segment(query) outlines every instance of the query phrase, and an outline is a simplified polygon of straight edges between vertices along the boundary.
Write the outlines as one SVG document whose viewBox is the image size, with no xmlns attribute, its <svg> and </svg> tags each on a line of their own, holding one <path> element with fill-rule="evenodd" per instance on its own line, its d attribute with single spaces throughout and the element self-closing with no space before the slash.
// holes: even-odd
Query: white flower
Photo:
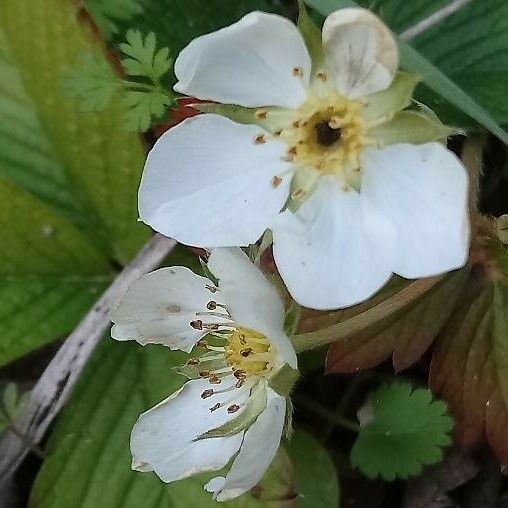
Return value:
<svg viewBox="0 0 508 508">
<path fill-rule="evenodd" d="M 275 289 L 240 249 L 213 249 L 207 266 L 219 282 L 219 286 L 183 267 L 162 268 L 142 277 L 133 284 L 112 314 L 112 337 L 118 340 L 136 340 L 142 344 L 155 343 L 190 352 L 196 343 L 205 351 L 202 355 L 190 359 L 181 371 L 191 378 L 181 389 L 139 417 L 131 435 L 132 468 L 139 471 L 153 471 L 165 482 L 171 482 L 202 472 L 222 469 L 233 459 L 228 474 L 214 478 L 205 486 L 219 502 L 234 498 L 254 487 L 260 480 L 276 454 L 283 432 L 287 411 L 286 400 L 296 376 L 297 360 L 294 350 L 283 329 L 284 306 Z"/>
<path fill-rule="evenodd" d="M 174 66 L 178 82 L 174 89 L 185 94 L 221 103 L 197 106 L 207 113 L 187 120 L 163 135 L 148 156 L 139 193 L 140 218 L 155 229 L 184 243 L 204 247 L 242 245 L 256 242 L 265 229 L 272 229 L 276 264 L 292 296 L 303 305 L 314 308 L 337 308 L 355 304 L 371 296 L 395 273 L 407 278 L 429 277 L 464 265 L 470 240 L 467 207 L 468 177 L 459 159 L 440 142 L 450 133 L 428 109 L 407 110 L 418 79 L 398 71 L 397 45 L 389 29 L 373 14 L 363 9 L 341 9 L 330 15 L 325 21 L 321 38 L 314 39 L 307 26 L 306 43 L 295 25 L 279 16 L 254 11 L 229 27 L 193 40 L 180 54 Z"/>
</svg>

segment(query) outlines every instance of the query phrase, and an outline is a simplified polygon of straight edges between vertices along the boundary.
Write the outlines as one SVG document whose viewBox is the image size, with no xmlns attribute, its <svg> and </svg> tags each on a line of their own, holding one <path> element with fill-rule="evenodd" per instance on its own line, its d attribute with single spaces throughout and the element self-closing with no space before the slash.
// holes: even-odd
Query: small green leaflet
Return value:
<svg viewBox="0 0 508 508">
<path fill-rule="evenodd" d="M 144 40 L 140 31 L 136 30 L 129 30 L 126 35 L 127 43 L 123 43 L 119 45 L 122 52 L 129 57 L 122 60 L 122 64 L 127 74 L 131 76 L 135 76 L 146 77 L 155 84 L 159 82 L 161 77 L 170 69 L 172 62 L 169 57 L 169 48 L 165 47 L 156 52 L 156 35 L 151 31 Z"/>
<path fill-rule="evenodd" d="M 453 420 L 447 413 L 447 406 L 443 401 L 435 400 L 431 391 L 423 388 L 414 389 L 409 383 L 397 382 L 389 385 L 385 384 L 375 390 L 369 395 L 367 403 L 357 412 L 361 430 L 351 451 L 351 464 L 370 478 L 380 477 L 389 481 L 399 478 L 405 479 L 420 473 L 424 465 L 436 463 L 442 459 L 442 448 L 451 443 L 450 433 L 453 427 Z"/>
<path fill-rule="evenodd" d="M 124 22 L 143 12 L 143 5 L 144 0 L 84 0 L 85 7 L 91 15 L 99 29 L 106 39 L 110 39 L 113 35 L 118 34 L 119 30 L 117 22 L 122 21 Z"/>
<path fill-rule="evenodd" d="M 84 111 L 101 111 L 109 104 L 115 92 L 121 85 L 121 81 L 115 74 L 107 61 L 102 54 L 96 53 L 85 53 L 81 57 L 77 67 L 65 73 L 62 83 L 63 91 L 67 96 L 75 98 L 79 100 L 81 106 Z"/>
<path fill-rule="evenodd" d="M 145 38 L 138 30 L 129 30 L 126 35 L 127 42 L 119 45 L 120 49 L 127 56 L 120 61 L 126 74 L 141 81 L 124 80 L 115 74 L 109 65 L 100 55 L 91 53 L 83 55 L 78 66 L 68 71 L 63 81 L 64 92 L 69 96 L 78 99 L 85 111 L 102 110 L 110 103 L 117 92 L 125 109 L 125 126 L 128 131 L 145 131 L 149 129 L 153 119 L 163 117 L 167 107 L 172 105 L 175 100 L 173 93 L 165 90 L 160 83 L 161 78 L 168 72 L 172 64 L 167 47 L 156 50 L 156 38 L 154 32 L 149 33 Z"/>
</svg>

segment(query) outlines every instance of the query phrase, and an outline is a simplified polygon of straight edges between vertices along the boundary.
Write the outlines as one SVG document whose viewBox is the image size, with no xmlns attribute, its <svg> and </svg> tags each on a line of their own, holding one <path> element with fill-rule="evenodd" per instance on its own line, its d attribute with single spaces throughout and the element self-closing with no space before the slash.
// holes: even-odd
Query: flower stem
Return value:
<svg viewBox="0 0 508 508">
<path fill-rule="evenodd" d="M 295 394 L 294 399 L 296 403 L 309 410 L 335 425 L 356 433 L 360 432 L 360 425 L 338 414 L 337 414 L 318 403 L 314 401 Z"/>
</svg>

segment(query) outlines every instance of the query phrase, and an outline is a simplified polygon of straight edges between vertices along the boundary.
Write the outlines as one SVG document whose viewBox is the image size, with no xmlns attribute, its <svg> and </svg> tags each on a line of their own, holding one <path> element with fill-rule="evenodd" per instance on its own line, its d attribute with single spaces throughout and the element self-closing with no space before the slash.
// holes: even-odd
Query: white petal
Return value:
<svg viewBox="0 0 508 508">
<path fill-rule="evenodd" d="M 220 295 L 235 322 L 244 327 L 263 333 L 277 350 L 285 362 L 295 368 L 297 364 L 296 355 L 290 341 L 283 331 L 284 315 L 284 305 L 274 286 L 267 279 L 261 271 L 252 263 L 244 252 L 237 248 L 221 248 L 213 250 L 208 262 L 209 269 L 219 280 Z"/>
<path fill-rule="evenodd" d="M 280 215 L 273 228 L 274 256 L 279 271 L 289 291 L 295 300 L 306 307 L 320 309 L 330 309 L 350 306 L 368 298 L 382 286 L 390 277 L 391 250 L 392 240 L 381 223 L 377 231 L 368 236 L 364 230 L 359 195 L 355 190 L 342 191 L 339 179 L 335 177 L 324 177 L 312 195 L 300 208 L 296 214 L 287 211 Z"/>
<path fill-rule="evenodd" d="M 285 174 L 290 168 L 289 163 L 281 161 L 287 147 L 283 142 L 269 141 L 263 144 L 254 144 L 253 140 L 263 131 L 252 125 L 240 125 L 218 115 L 201 115 L 190 119 L 166 132 L 158 141 L 148 156 L 139 190 L 139 211 L 141 219 L 156 230 L 185 244 L 204 247 L 246 245 L 257 241 L 273 217 L 277 215 L 287 198 L 291 175 Z M 283 181 L 275 188 L 272 183 L 273 176 L 279 176 Z"/>
<path fill-rule="evenodd" d="M 468 177 L 459 159 L 442 145 L 437 142 L 423 145 L 398 144 L 379 150 L 367 149 L 361 158 L 364 170 L 361 193 L 362 206 L 369 229 L 377 229 L 376 225 L 371 223 L 371 219 L 382 215 L 390 221 L 395 232 L 395 246 L 396 254 L 392 268 L 395 273 L 408 278 L 427 277 L 463 266 L 467 259 L 469 243 L 469 225 L 467 208 L 468 190 Z"/>
<path fill-rule="evenodd" d="M 195 274 L 188 268 L 178 266 L 156 270 L 134 281 L 111 314 L 111 320 L 115 323 L 111 331 L 112 337 L 117 340 L 135 340 L 143 345 L 151 343 L 159 344 L 189 352 L 195 343 L 207 332 L 190 327 L 190 322 L 200 318 L 204 323 L 216 322 L 217 318 L 197 316 L 196 313 L 206 311 L 207 302 L 217 299 L 205 286 L 214 286 L 209 279 Z"/>
<path fill-rule="evenodd" d="M 306 88 L 309 82 L 311 63 L 305 44 L 296 26 L 287 19 L 277 15 L 260 12 L 251 12 L 236 23 L 220 30 L 194 39 L 180 54 L 175 63 L 175 73 L 179 82 L 174 86 L 175 90 L 184 94 L 223 103 L 231 103 L 249 107 L 266 106 L 277 106 L 296 108 L 306 99 Z M 296 67 L 303 71 L 303 78 L 293 74 Z"/>
<path fill-rule="evenodd" d="M 199 436 L 206 432 L 222 425 L 237 415 L 227 413 L 227 407 L 232 404 L 242 405 L 247 399 L 249 390 L 245 387 L 235 389 L 225 394 L 217 394 L 204 399 L 200 397 L 204 391 L 213 387 L 208 380 L 200 379 L 187 382 L 181 390 L 140 416 L 131 433 L 131 450 L 133 458 L 133 469 L 141 471 L 153 471 L 165 482 L 175 481 L 204 471 L 219 470 L 227 464 L 240 447 L 243 436 L 243 432 L 229 437 L 194 440 Z M 232 376 L 223 380 L 220 388 L 235 384 L 238 380 Z M 216 403 L 226 401 L 226 405 L 214 411 L 209 411 Z"/>
<path fill-rule="evenodd" d="M 327 59 L 327 65 L 339 93 L 352 99 L 356 99 L 372 93 L 386 89 L 391 84 L 398 67 L 398 51 L 396 42 L 393 35 L 386 25 L 375 15 L 368 10 L 356 8 L 338 9 L 326 18 L 323 28 L 323 44 Z"/>
<path fill-rule="evenodd" d="M 245 436 L 239 453 L 234 460 L 230 470 L 225 477 L 215 477 L 204 488 L 213 493 L 217 501 L 225 501 L 237 497 L 251 489 L 260 481 L 276 455 L 280 442 L 285 421 L 286 405 L 285 398 L 275 393 L 272 389 L 267 388 L 267 407 L 259 416 L 249 429 L 245 432 Z"/>
</svg>

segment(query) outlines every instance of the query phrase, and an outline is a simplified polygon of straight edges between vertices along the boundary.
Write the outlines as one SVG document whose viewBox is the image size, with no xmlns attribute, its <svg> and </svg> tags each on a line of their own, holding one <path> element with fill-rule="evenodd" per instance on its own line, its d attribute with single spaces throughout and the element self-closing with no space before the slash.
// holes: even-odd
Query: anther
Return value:
<svg viewBox="0 0 508 508">
<path fill-rule="evenodd" d="M 202 348 L 206 348 L 208 347 L 208 343 L 207 340 L 203 339 L 200 339 L 196 344 L 196 346 Z"/>
<path fill-rule="evenodd" d="M 241 407 L 237 404 L 232 404 L 227 408 L 227 412 L 230 414 L 237 412 L 240 408 Z"/>
<path fill-rule="evenodd" d="M 221 382 L 221 380 L 219 376 L 215 375 L 209 378 L 209 382 L 212 384 L 220 384 Z"/>
<path fill-rule="evenodd" d="M 282 134 L 283 129 L 280 129 L 276 130 L 273 134 L 273 135 L 278 137 L 279 136 Z"/>
<path fill-rule="evenodd" d="M 294 121 L 292 125 L 292 127 L 296 129 L 300 127 L 300 121 L 296 120 L 298 121 Z"/>
<path fill-rule="evenodd" d="M 190 358 L 186 363 L 186 365 L 191 366 L 197 365 L 199 364 L 199 360 L 195 358 Z"/>
<path fill-rule="evenodd" d="M 215 310 L 217 308 L 217 304 L 216 302 L 212 300 L 213 301 L 208 302 L 206 306 L 207 309 L 210 310 Z"/>
<path fill-rule="evenodd" d="M 198 330 L 202 330 L 203 328 L 203 324 L 202 320 L 193 320 L 195 321 L 191 321 L 190 324 L 191 327 Z"/>
<path fill-rule="evenodd" d="M 204 370 L 199 372 L 199 376 L 205 378 L 209 376 L 210 374 L 211 373 L 207 370 Z"/>
<path fill-rule="evenodd" d="M 211 397 L 214 393 L 215 392 L 211 389 L 207 389 L 203 391 L 201 395 L 201 398 L 204 399 Z"/>
<path fill-rule="evenodd" d="M 268 112 L 268 110 L 264 109 L 259 109 L 261 110 L 257 110 L 255 114 L 256 118 L 261 119 L 266 119 Z"/>
<path fill-rule="evenodd" d="M 316 74 L 316 78 L 317 78 L 323 81 L 327 81 L 327 75 L 323 72 L 321 71 Z"/>
<path fill-rule="evenodd" d="M 266 143 L 266 137 L 264 134 L 260 134 L 254 138 L 254 144 L 262 144 Z"/>
<path fill-rule="evenodd" d="M 238 379 L 245 379 L 247 375 L 245 371 L 239 369 L 235 371 L 234 372 L 234 376 Z"/>
<path fill-rule="evenodd" d="M 277 176 L 274 176 L 271 181 L 271 183 L 272 187 L 276 188 L 281 184 L 282 180 L 283 179 Z"/>
<path fill-rule="evenodd" d="M 300 67 L 294 67 L 293 70 L 293 76 L 298 77 L 302 77 L 303 75 L 303 69 Z"/>
<path fill-rule="evenodd" d="M 205 285 L 206 289 L 207 289 L 212 293 L 214 293 L 218 291 L 218 288 L 214 286 L 209 285 Z"/>
<path fill-rule="evenodd" d="M 287 150 L 287 156 L 290 158 L 294 158 L 297 154 L 297 147 L 295 146 L 291 147 Z"/>
<path fill-rule="evenodd" d="M 301 197 L 304 193 L 305 191 L 301 188 L 299 188 L 297 189 L 291 193 L 291 198 L 295 199 Z"/>
<path fill-rule="evenodd" d="M 216 403 L 215 405 L 210 408 L 211 413 L 212 412 L 215 411 L 221 407 L 221 404 L 220 403 Z"/>
<path fill-rule="evenodd" d="M 252 352 L 252 348 L 248 347 L 250 348 L 246 348 L 240 351 L 241 356 L 245 357 L 245 358 L 249 356 Z"/>
</svg>

